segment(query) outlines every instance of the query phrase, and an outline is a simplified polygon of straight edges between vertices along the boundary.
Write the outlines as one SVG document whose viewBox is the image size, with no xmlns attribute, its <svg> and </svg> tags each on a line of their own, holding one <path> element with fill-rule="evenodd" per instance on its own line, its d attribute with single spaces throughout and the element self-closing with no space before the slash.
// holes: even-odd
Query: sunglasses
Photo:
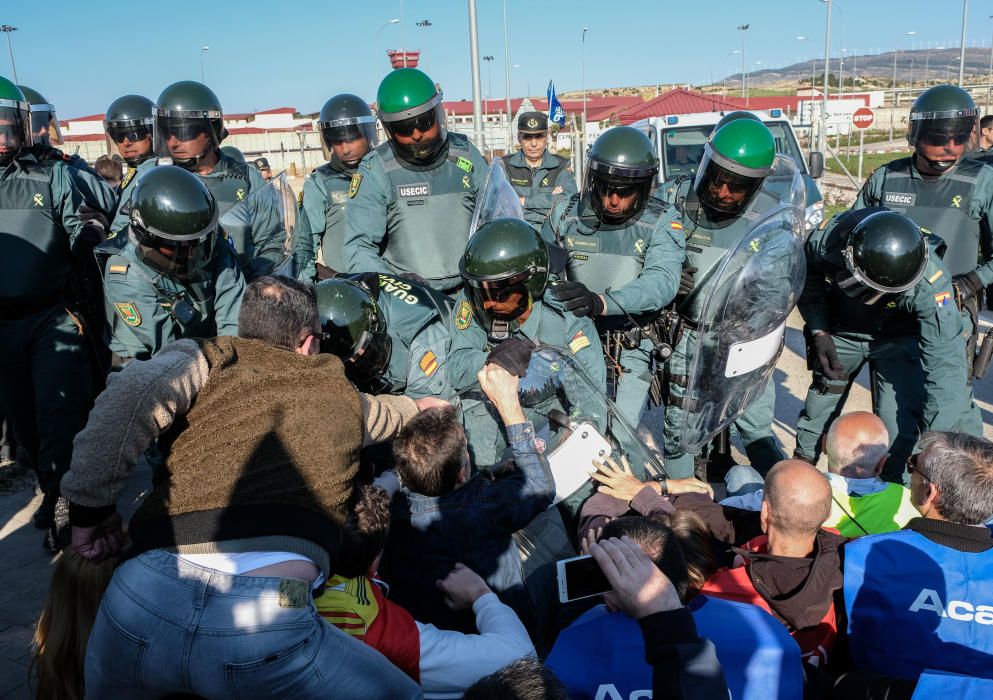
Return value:
<svg viewBox="0 0 993 700">
<path fill-rule="evenodd" d="M 927 475 L 919 468 L 917 462 L 919 452 L 918 454 L 909 456 L 906 462 L 908 473 L 912 474 L 915 473 L 919 474 L 924 480 L 929 482 L 931 481 Z"/>
<path fill-rule="evenodd" d="M 192 141 L 200 136 L 208 133 L 208 126 L 201 123 L 190 122 L 192 123 L 170 124 L 166 124 L 164 130 L 167 138 L 171 136 L 180 141 Z"/>
<path fill-rule="evenodd" d="M 125 129 L 113 129 L 108 132 L 110 137 L 116 144 L 120 144 L 125 141 L 129 141 L 135 143 L 148 139 L 151 133 L 149 127 L 134 127 Z"/>
<path fill-rule="evenodd" d="M 944 146 L 952 141 L 957 145 L 961 145 L 967 143 L 971 136 L 971 132 L 963 132 L 952 134 L 937 132 L 925 132 L 920 136 L 921 141 L 926 145 L 938 147 Z"/>
<path fill-rule="evenodd" d="M 437 121 L 435 110 L 429 111 L 411 118 L 395 122 L 391 125 L 391 129 L 394 134 L 405 137 L 411 137 L 416 130 L 424 134 L 436 125 Z"/>
<path fill-rule="evenodd" d="M 601 181 L 597 181 L 595 187 L 597 194 L 602 197 L 608 197 L 614 195 L 620 198 L 625 198 L 638 193 L 638 187 L 634 185 L 620 185 Z"/>
</svg>

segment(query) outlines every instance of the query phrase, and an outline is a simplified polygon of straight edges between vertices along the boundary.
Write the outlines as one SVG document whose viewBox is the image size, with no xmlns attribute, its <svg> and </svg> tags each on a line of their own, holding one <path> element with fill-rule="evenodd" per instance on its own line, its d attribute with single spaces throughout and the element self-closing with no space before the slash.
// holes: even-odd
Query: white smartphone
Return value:
<svg viewBox="0 0 993 700">
<path fill-rule="evenodd" d="M 590 554 L 565 560 L 557 561 L 557 573 L 559 597 L 559 603 L 565 603 L 591 597 L 610 591 L 612 588 L 595 559 Z"/>
<path fill-rule="evenodd" d="M 556 488 L 553 505 L 573 494 L 589 481 L 589 475 L 593 467 L 593 460 L 602 461 L 611 455 L 612 450 L 609 442 L 589 423 L 580 423 L 566 439 L 552 452 L 547 457 Z"/>
</svg>

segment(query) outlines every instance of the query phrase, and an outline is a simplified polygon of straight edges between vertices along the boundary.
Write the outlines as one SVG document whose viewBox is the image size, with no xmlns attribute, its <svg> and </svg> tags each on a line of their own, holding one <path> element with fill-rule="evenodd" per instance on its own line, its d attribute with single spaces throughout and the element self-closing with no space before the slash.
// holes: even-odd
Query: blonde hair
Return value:
<svg viewBox="0 0 993 700">
<path fill-rule="evenodd" d="M 82 557 L 70 547 L 65 550 L 56 563 L 45 605 L 36 626 L 33 643 L 33 655 L 29 674 L 37 683 L 35 697 L 39 699 L 80 700 L 84 697 L 84 665 L 87 642 L 104 592 L 118 563 L 115 558 L 99 563 L 94 563 Z"/>
</svg>

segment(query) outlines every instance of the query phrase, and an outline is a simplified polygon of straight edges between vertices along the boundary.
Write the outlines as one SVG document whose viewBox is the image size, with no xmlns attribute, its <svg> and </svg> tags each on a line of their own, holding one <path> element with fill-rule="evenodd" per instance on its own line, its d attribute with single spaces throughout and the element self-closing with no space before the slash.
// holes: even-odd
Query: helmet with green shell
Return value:
<svg viewBox="0 0 993 700">
<path fill-rule="evenodd" d="M 714 133 L 704 147 L 704 155 L 698 168 L 694 183 L 694 190 L 697 198 L 711 218 L 726 218 L 740 215 L 746 208 L 766 177 L 772 173 L 776 154 L 774 136 L 762 122 L 740 117 L 729 122 Z"/>
<path fill-rule="evenodd" d="M 447 131 L 442 103 L 443 95 L 431 78 L 421 71 L 413 68 L 401 68 L 393 71 L 383 79 L 377 92 L 377 109 L 379 118 L 395 150 L 406 160 L 417 162 L 430 161 L 442 147 L 447 137 Z M 398 135 L 404 139 L 404 144 L 397 140 Z"/>
<path fill-rule="evenodd" d="M 32 143 L 31 134 L 31 120 L 30 105 L 20 88 L 8 79 L 0 76 L 0 165 L 5 165 L 11 162 L 22 148 L 27 147 Z"/>
</svg>

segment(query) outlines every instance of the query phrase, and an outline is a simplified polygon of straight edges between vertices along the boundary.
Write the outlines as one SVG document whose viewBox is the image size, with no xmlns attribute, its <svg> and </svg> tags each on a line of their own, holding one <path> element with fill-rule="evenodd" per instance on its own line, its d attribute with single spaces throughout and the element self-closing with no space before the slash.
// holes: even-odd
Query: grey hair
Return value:
<svg viewBox="0 0 993 700">
<path fill-rule="evenodd" d="M 993 517 L 993 442 L 964 433 L 931 431 L 924 433 L 919 442 L 920 452 L 917 459 L 917 466 L 922 476 L 937 486 L 939 494 L 935 504 L 938 511 L 948 521 L 965 525 L 981 525 Z"/>
<path fill-rule="evenodd" d="M 847 417 L 855 415 L 850 413 L 841 416 L 832 423 L 826 435 L 824 448 L 827 458 L 829 472 L 852 478 L 867 478 L 874 475 L 876 468 L 889 451 L 889 436 L 885 426 L 877 417 L 878 429 L 846 430 L 844 434 L 839 435 Z"/>
</svg>

